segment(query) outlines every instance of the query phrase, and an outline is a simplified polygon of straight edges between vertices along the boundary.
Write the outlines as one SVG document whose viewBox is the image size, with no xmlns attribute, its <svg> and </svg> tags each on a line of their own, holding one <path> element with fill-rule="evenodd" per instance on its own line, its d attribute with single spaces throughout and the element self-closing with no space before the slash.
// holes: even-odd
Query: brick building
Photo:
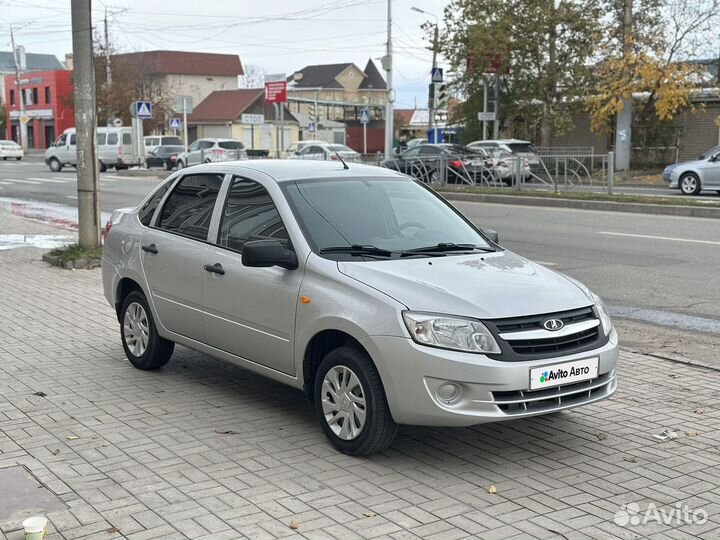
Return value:
<svg viewBox="0 0 720 540">
<path fill-rule="evenodd" d="M 72 72 L 66 70 L 31 71 L 21 75 L 20 84 L 27 123 L 28 149 L 45 149 L 66 129 L 75 125 L 74 116 Z M 16 84 L 15 75 L 4 77 L 5 89 L 5 101 L 7 105 L 7 133 L 2 136 L 19 142 L 20 96 Z"/>
</svg>

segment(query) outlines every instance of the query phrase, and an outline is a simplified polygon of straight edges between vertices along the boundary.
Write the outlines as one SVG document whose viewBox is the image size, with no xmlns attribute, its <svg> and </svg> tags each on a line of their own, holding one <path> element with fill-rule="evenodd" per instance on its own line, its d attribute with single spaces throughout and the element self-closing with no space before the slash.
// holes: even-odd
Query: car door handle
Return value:
<svg viewBox="0 0 720 540">
<path fill-rule="evenodd" d="M 214 273 L 221 275 L 225 275 L 225 271 L 220 263 L 217 263 L 213 265 L 204 265 L 204 269 L 209 272 Z"/>
<path fill-rule="evenodd" d="M 158 254 L 158 250 L 155 244 L 153 243 L 149 245 L 145 245 L 141 246 L 141 249 L 146 252 L 153 254 Z"/>
</svg>

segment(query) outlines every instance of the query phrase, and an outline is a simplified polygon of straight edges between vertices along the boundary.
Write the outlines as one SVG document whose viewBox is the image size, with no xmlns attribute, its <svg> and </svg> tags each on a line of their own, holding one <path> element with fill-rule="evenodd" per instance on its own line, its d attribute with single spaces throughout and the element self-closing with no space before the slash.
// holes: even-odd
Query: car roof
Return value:
<svg viewBox="0 0 720 540">
<path fill-rule="evenodd" d="M 402 178 L 412 180 L 405 175 L 384 167 L 352 163 L 348 163 L 346 170 L 341 162 L 337 161 L 296 160 L 272 159 L 258 159 L 256 160 L 228 161 L 224 162 L 203 164 L 182 169 L 187 172 L 230 173 L 241 175 L 249 171 L 263 173 L 279 183 L 287 181 L 306 179 L 347 178 Z"/>
</svg>

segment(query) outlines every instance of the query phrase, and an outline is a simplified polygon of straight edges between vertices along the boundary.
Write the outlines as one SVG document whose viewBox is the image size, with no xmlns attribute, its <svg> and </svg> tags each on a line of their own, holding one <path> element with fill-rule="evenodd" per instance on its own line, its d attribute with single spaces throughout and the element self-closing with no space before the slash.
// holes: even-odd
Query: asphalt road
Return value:
<svg viewBox="0 0 720 540">
<path fill-rule="evenodd" d="M 682 353 L 687 343 L 705 343 L 703 358 L 715 357 L 715 345 L 720 344 L 720 289 L 715 286 L 714 277 L 720 267 L 720 220 L 507 205 L 457 202 L 459 208 L 481 226 L 498 230 L 503 246 L 578 279 L 605 298 L 615 317 L 636 324 L 627 328 L 641 347 L 682 347 L 676 352 Z M 76 205 L 76 182 L 73 168 L 54 174 L 38 159 L 19 162 L 0 162 L 0 200 L 38 201 L 34 213 L 46 203 L 65 205 L 69 210 Z M 116 172 L 101 173 L 101 205 L 104 212 L 136 204 L 160 181 L 155 178 L 119 177 Z"/>
</svg>

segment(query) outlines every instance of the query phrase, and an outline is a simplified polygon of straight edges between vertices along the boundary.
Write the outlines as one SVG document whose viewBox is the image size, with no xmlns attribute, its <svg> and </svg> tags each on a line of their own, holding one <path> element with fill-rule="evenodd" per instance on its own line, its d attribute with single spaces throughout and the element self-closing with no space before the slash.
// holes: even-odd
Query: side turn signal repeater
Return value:
<svg viewBox="0 0 720 540">
<path fill-rule="evenodd" d="M 307 296 L 303 295 L 299 297 L 301 298 L 300 299 L 301 303 L 305 304 L 309 304 L 311 302 L 311 298 Z"/>
</svg>

